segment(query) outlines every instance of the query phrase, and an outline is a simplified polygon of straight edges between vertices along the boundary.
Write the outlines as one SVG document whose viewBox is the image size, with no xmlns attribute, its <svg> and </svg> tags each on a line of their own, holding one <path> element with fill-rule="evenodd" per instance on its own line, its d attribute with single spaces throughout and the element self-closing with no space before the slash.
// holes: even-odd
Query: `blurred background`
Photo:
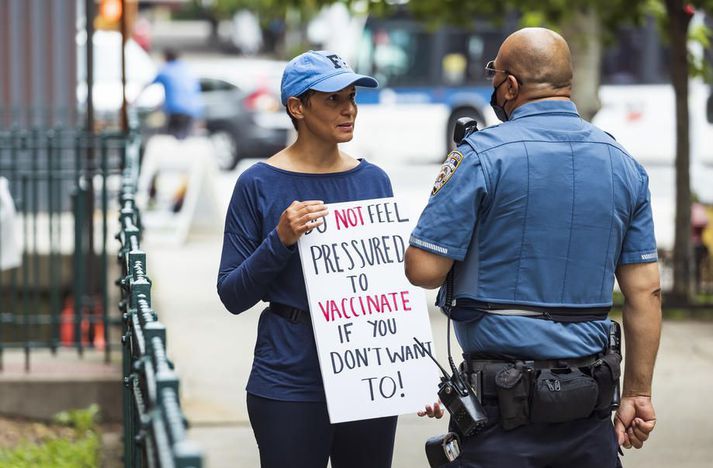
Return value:
<svg viewBox="0 0 713 468">
<path fill-rule="evenodd" d="M 441 161 L 453 146 L 452 135 L 457 118 L 473 117 L 481 128 L 498 123 L 489 103 L 492 86 L 482 73 L 506 36 L 523 26 L 546 26 L 560 31 L 571 45 L 575 68 L 574 99 L 582 116 L 614 136 L 648 170 L 664 291 L 666 324 L 656 385 L 662 426 L 646 450 L 624 457 L 625 466 L 708 466 L 712 426 L 706 389 L 713 384 L 713 239 L 713 1 L 664 0 L 445 2 L 433 0 L 0 0 L 0 416 L 0 431 L 18 435 L 0 439 L 0 461 L 23 440 L 47 441 L 30 430 L 36 420 L 50 421 L 55 412 L 97 404 L 102 420 L 95 429 L 101 466 L 175 463 L 180 466 L 257 466 L 256 452 L 243 401 L 260 305 L 235 318 L 218 302 L 215 286 L 224 215 L 236 179 L 244 169 L 284 148 L 296 136 L 279 98 L 280 78 L 287 60 L 304 51 L 326 49 L 340 53 L 356 71 L 377 77 L 380 88 L 358 90 L 359 113 L 354 138 L 343 150 L 382 166 L 392 178 L 396 196 L 406 201 L 414 219 L 423 210 Z M 404 415 L 399 429 L 394 467 L 426 466 L 422 445 L 426 437 L 445 430 L 445 424 Z M 445 357 L 445 321 L 433 306 L 431 315 L 439 357 Z M 175 397 L 163 398 L 153 372 L 168 374 Z M 157 349 L 148 342 L 159 325 L 165 327 Z"/>
<path fill-rule="evenodd" d="M 307 49 L 332 49 L 345 56 L 356 72 L 374 75 L 382 86 L 359 91 L 360 117 L 354 140 L 344 149 L 376 162 L 418 165 L 439 163 L 450 148 L 455 119 L 464 116 L 474 117 L 481 127 L 497 123 L 488 103 L 491 89 L 481 70 L 496 54 L 501 40 L 522 25 L 546 25 L 559 30 L 568 38 L 576 61 L 575 100 L 582 115 L 618 139 L 649 171 L 655 204 L 657 238 L 664 253 L 674 250 L 676 197 L 713 204 L 713 190 L 708 182 L 713 176 L 713 103 L 710 83 L 712 56 L 710 44 L 711 17 L 705 13 L 706 2 L 680 3 L 680 19 L 668 21 L 667 2 L 576 2 L 565 7 L 551 1 L 539 6 L 514 0 L 498 6 L 439 6 L 439 1 L 413 0 L 291 2 L 286 0 L 106 0 L 91 2 L 93 20 L 86 22 L 87 1 L 58 0 L 45 2 L 3 0 L 4 62 L 0 108 L 5 126 L 20 123 L 86 125 L 89 118 L 94 130 L 123 126 L 132 118 L 145 139 L 165 128 L 164 87 L 159 83 L 151 84 L 163 65 L 163 53 L 167 48 L 178 54 L 199 83 L 203 112 L 199 123 L 212 142 L 219 169 L 232 170 L 240 160 L 271 156 L 291 140 L 291 125 L 279 101 L 279 81 L 286 60 Z M 684 20 L 683 44 L 674 42 L 669 25 Z M 676 161 L 689 168 L 685 183 L 675 187 Z M 91 58 L 87 52 L 87 32 L 93 35 Z M 688 87 L 676 95 L 675 79 Z M 677 117 L 686 103 L 688 120 Z"/>
</svg>

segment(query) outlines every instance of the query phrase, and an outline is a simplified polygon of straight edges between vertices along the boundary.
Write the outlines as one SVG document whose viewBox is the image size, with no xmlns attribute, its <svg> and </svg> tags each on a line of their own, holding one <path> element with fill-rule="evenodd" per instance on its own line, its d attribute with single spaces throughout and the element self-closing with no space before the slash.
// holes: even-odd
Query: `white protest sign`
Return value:
<svg viewBox="0 0 713 468">
<path fill-rule="evenodd" d="M 422 289 L 411 285 L 405 277 L 403 261 L 412 226 L 403 204 L 392 198 L 386 198 L 328 205 L 329 211 L 323 225 L 302 236 L 298 243 L 331 423 L 335 423 L 416 412 L 434 401 L 438 380 L 437 367 L 413 338 L 417 338 L 429 352 L 434 353 L 425 295 Z"/>
</svg>

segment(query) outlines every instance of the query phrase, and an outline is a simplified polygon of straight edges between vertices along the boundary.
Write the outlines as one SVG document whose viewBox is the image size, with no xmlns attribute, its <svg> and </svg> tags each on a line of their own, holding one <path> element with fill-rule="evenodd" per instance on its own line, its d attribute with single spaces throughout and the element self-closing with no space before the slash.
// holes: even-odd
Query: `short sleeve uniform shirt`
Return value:
<svg viewBox="0 0 713 468">
<path fill-rule="evenodd" d="M 510 121 L 472 134 L 449 156 L 410 240 L 411 245 L 456 260 L 454 298 L 503 305 L 569 308 L 611 307 L 615 268 L 620 264 L 653 262 L 657 260 L 647 173 L 612 137 L 580 118 L 572 101 L 547 100 L 523 105 L 515 110 Z M 528 353 L 533 357 L 544 349 L 546 357 L 572 357 L 605 346 L 608 321 L 600 321 L 566 324 L 523 317 L 507 317 L 476 313 L 468 318 L 478 320 L 472 336 L 466 339 L 475 350 Z M 547 343 L 558 338 L 577 345 L 570 349 L 565 345 Z"/>
</svg>

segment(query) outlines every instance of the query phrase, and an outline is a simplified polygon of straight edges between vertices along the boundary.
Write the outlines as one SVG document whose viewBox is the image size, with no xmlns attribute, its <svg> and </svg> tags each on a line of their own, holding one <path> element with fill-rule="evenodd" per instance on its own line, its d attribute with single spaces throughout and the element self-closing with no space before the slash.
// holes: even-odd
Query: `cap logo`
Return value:
<svg viewBox="0 0 713 468">
<path fill-rule="evenodd" d="M 349 68 L 348 64 L 340 57 L 338 55 L 335 54 L 326 56 L 334 65 L 335 68 Z"/>
</svg>

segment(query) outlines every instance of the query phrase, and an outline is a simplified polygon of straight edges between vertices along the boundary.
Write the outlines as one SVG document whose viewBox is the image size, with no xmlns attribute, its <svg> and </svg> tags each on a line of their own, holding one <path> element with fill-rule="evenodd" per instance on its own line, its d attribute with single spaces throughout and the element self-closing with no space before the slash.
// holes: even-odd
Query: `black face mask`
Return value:
<svg viewBox="0 0 713 468">
<path fill-rule="evenodd" d="M 505 122 L 509 120 L 509 118 L 503 106 L 509 101 L 505 101 L 502 106 L 497 103 L 497 99 L 496 94 L 499 87 L 507 81 L 507 76 L 501 83 L 494 87 L 493 91 L 491 95 L 490 104 L 495 113 L 496 116 L 500 121 Z"/>
</svg>

